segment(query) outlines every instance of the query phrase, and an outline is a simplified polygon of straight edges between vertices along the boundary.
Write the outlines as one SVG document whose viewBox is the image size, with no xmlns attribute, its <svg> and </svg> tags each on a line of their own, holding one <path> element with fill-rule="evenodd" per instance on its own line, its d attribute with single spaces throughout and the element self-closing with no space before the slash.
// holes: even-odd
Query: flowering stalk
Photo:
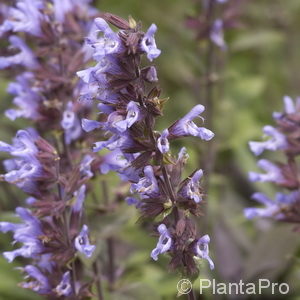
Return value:
<svg viewBox="0 0 300 300">
<path fill-rule="evenodd" d="M 297 160 L 300 150 L 298 137 L 299 133 L 300 101 L 298 97 L 295 102 L 291 98 L 286 96 L 284 99 L 284 113 L 274 112 L 273 117 L 276 122 L 277 126 L 275 127 L 267 125 L 263 129 L 264 135 L 270 139 L 260 142 L 250 142 L 249 145 L 252 152 L 257 156 L 262 154 L 265 150 L 274 151 L 282 153 L 285 158 L 285 162 L 270 161 L 266 159 L 262 159 L 258 161 L 258 166 L 266 172 L 262 174 L 254 172 L 249 173 L 250 180 L 256 182 L 272 182 L 280 188 L 284 188 L 288 192 L 280 192 L 275 195 L 274 201 L 267 196 L 261 193 L 254 193 L 253 199 L 266 206 L 262 208 L 246 208 L 244 212 L 246 217 L 250 219 L 257 217 L 270 218 L 280 221 L 288 222 L 296 224 L 300 222 L 300 195 L 299 190 L 300 186 L 299 179 L 299 166 Z"/>
<path fill-rule="evenodd" d="M 226 31 L 238 25 L 238 16 L 242 10 L 240 6 L 243 1 L 227 0 L 200 0 L 196 2 L 199 6 L 196 11 L 196 15 L 187 17 L 186 22 L 186 26 L 196 32 L 195 38 L 199 47 L 199 55 L 204 63 L 204 67 L 200 72 L 200 80 L 196 77 L 192 85 L 195 92 L 195 96 L 198 103 L 204 102 L 206 108 L 206 121 L 209 128 L 215 129 L 213 120 L 218 113 L 215 102 L 223 98 L 222 91 L 223 86 L 222 77 L 225 59 L 228 47 L 224 37 Z M 205 155 L 201 157 L 199 164 L 203 165 L 206 175 L 205 187 L 208 191 L 209 185 L 209 181 L 210 175 L 214 170 L 215 161 L 217 149 L 217 142 L 215 138 L 211 143 L 208 143 L 205 151 Z"/>
<path fill-rule="evenodd" d="M 157 117 L 162 116 L 163 107 L 167 99 L 160 97 L 161 92 L 156 83 L 158 79 L 155 65 L 143 65 L 143 55 L 151 62 L 160 55 L 161 51 L 157 48 L 154 36 L 157 29 L 153 23 L 145 34 L 141 29 L 141 25 L 136 23 L 132 18 L 128 21 L 110 14 L 104 14 L 103 18 L 95 18 L 95 31 L 87 40 L 93 50 L 93 56 L 97 64 L 76 74 L 86 83 L 86 91 L 81 97 L 92 99 L 98 102 L 98 107 L 101 112 L 97 120 L 82 119 L 82 125 L 84 130 L 88 132 L 97 129 L 101 129 L 107 132 L 108 139 L 94 143 L 93 151 L 98 152 L 105 148 L 110 151 L 104 158 L 104 166 L 101 171 L 105 173 L 111 170 L 117 172 L 122 180 L 131 184 L 132 197 L 126 198 L 127 203 L 136 207 L 140 212 L 142 217 L 154 221 L 156 230 L 159 234 L 159 239 L 157 245 L 151 254 L 152 259 L 157 260 L 160 254 L 169 253 L 171 257 L 170 267 L 189 274 L 198 272 L 197 262 L 200 258 L 208 260 L 211 270 L 214 266 L 209 256 L 208 250 L 209 238 L 207 234 L 200 239 L 192 216 L 200 217 L 203 200 L 203 191 L 199 183 L 203 173 L 201 169 L 194 172 L 187 178 L 183 180 L 181 178 L 188 156 L 185 148 L 181 149 L 177 157 L 172 154 L 170 143 L 179 138 L 190 136 L 198 137 L 203 140 L 210 140 L 214 135 L 211 131 L 203 127 L 198 126 L 194 121 L 205 110 L 201 104 L 197 105 L 183 117 L 161 132 L 154 130 Z M 111 29 L 108 22 L 118 28 L 117 33 Z"/>
<path fill-rule="evenodd" d="M 214 100 L 215 96 L 216 68 L 216 62 L 218 54 L 218 48 L 223 52 L 227 49 L 224 39 L 224 21 L 219 17 L 217 15 L 220 8 L 228 10 L 227 1 L 207 0 L 198 2 L 201 8 L 196 17 L 188 17 L 186 21 L 186 26 L 196 31 L 196 36 L 197 42 L 201 41 L 205 41 L 204 54 L 200 48 L 200 57 L 204 57 L 205 66 L 200 77 L 204 77 L 201 83 L 202 87 L 202 95 L 199 89 L 200 84 L 198 78 L 195 81 L 195 87 L 197 102 L 200 103 L 205 101 L 207 126 L 210 128 L 214 128 L 213 117 L 215 113 Z M 205 154 L 199 164 L 203 166 L 206 173 L 205 188 L 207 191 L 209 187 L 209 177 L 214 168 L 215 154 L 216 152 L 214 140 L 213 142 L 207 144 Z M 222 10 L 221 17 L 223 12 Z"/>
<path fill-rule="evenodd" d="M 12 46 L 9 51 L 3 51 L 5 55 L 0 57 L 0 68 L 5 69 L 8 76 L 16 76 L 16 81 L 9 83 L 8 92 L 13 95 L 14 107 L 5 112 L 6 116 L 13 121 L 21 117 L 31 120 L 36 127 L 18 131 L 11 145 L 0 141 L 0 150 L 8 153 L 13 157 L 3 162 L 7 173 L 1 176 L 2 180 L 15 185 L 30 196 L 25 202 L 31 209 L 19 207 L 15 210 L 22 223 L 0 222 L 0 231 L 13 233 L 14 242 L 19 242 L 22 246 L 15 250 L 3 253 L 9 262 L 20 256 L 30 259 L 30 264 L 21 269 L 25 274 L 25 282 L 21 283 L 22 287 L 31 289 L 52 299 L 82 299 L 90 296 L 91 281 L 84 281 L 82 272 L 77 272 L 77 267 L 82 268 L 79 257 L 81 253 L 90 259 L 96 247 L 90 244 L 88 235 L 89 231 L 87 225 L 83 224 L 84 219 L 83 206 L 87 187 L 86 183 L 93 175 L 91 169 L 96 160 L 92 155 L 82 150 L 82 144 L 87 138 L 80 126 L 80 114 L 91 111 L 89 103 L 79 103 L 77 99 L 82 88 L 77 79 L 75 72 L 91 58 L 82 38 L 87 35 L 92 24 L 91 20 L 97 12 L 89 6 L 88 1 L 52 0 L 16 0 L 11 6 L 1 5 L 1 18 L 0 34 L 2 39 L 8 39 Z"/>
</svg>

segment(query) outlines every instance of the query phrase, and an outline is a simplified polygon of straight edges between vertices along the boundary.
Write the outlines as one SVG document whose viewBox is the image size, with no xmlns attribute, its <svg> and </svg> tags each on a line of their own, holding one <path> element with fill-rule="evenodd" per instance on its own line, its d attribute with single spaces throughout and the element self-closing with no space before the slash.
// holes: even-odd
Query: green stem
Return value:
<svg viewBox="0 0 300 300">
<path fill-rule="evenodd" d="M 205 75 L 206 80 L 205 89 L 205 94 L 206 116 L 206 125 L 210 130 L 214 129 L 213 119 L 215 110 L 214 103 L 214 85 L 212 75 L 214 67 L 215 57 L 215 48 L 213 43 L 208 36 L 207 40 Z M 215 158 L 215 143 L 213 139 L 212 141 L 208 142 L 203 163 L 206 175 L 206 179 L 205 190 L 208 191 L 209 187 L 210 179 L 210 175 L 213 171 Z M 210 29 L 213 22 L 215 7 L 215 0 L 210 0 L 206 16 L 206 21 Z"/>
</svg>

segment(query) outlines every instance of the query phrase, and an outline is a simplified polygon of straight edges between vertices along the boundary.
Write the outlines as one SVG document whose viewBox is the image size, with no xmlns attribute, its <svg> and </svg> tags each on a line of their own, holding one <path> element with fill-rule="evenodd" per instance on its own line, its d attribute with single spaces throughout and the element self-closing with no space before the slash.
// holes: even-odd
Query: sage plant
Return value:
<svg viewBox="0 0 300 300">
<path fill-rule="evenodd" d="M 95 249 L 88 239 L 89 229 L 85 222 L 83 207 L 85 194 L 88 189 L 87 182 L 93 175 L 92 168 L 95 158 L 84 149 L 83 144 L 86 138 L 80 124 L 80 116 L 89 112 L 91 108 L 88 103 L 81 103 L 77 101 L 82 88 L 75 73 L 91 58 L 82 39 L 88 34 L 97 11 L 89 6 L 89 1 L 51 0 L 19 0 L 10 1 L 10 5 L 2 4 L 0 9 L 1 19 L 0 33 L 2 42 L 9 41 L 9 47 L 1 49 L 0 66 L 4 75 L 13 80 L 8 87 L 8 92 L 13 96 L 13 107 L 6 111 L 5 115 L 13 121 L 19 118 L 27 118 L 33 127 L 19 130 L 11 143 L 0 141 L 0 150 L 11 156 L 3 162 L 7 173 L 0 176 L 3 181 L 15 185 L 29 196 L 23 207 L 16 208 L 16 215 L 20 218 L 20 223 L 0 222 L 0 231 L 13 233 L 13 250 L 4 252 L 4 256 L 10 263 L 17 257 L 26 258 L 26 266 L 21 268 L 25 276 L 21 286 L 30 289 L 51 299 L 82 299 L 90 296 L 91 278 L 86 278 L 79 256 L 91 257 Z"/>
<path fill-rule="evenodd" d="M 252 198 L 265 206 L 258 208 L 245 208 L 245 216 L 250 219 L 257 217 L 264 218 L 271 218 L 275 220 L 299 224 L 300 220 L 299 165 L 297 158 L 300 154 L 299 133 L 300 107 L 300 99 L 298 98 L 294 101 L 286 95 L 283 100 L 284 102 L 284 112 L 280 113 L 276 112 L 272 115 L 277 125 L 275 127 L 268 125 L 263 128 L 263 133 L 268 139 L 261 142 L 250 142 L 249 145 L 252 152 L 257 156 L 261 155 L 266 150 L 280 153 L 285 161 L 272 161 L 265 159 L 260 159 L 257 164 L 265 173 L 249 172 L 249 179 L 254 182 L 271 182 L 277 186 L 280 192 L 277 192 L 273 200 L 268 196 L 262 193 L 255 193 Z"/>
<path fill-rule="evenodd" d="M 158 243 L 151 253 L 152 260 L 157 260 L 160 254 L 167 253 L 171 256 L 170 267 L 183 273 L 191 274 L 198 271 L 198 262 L 204 259 L 208 260 L 211 270 L 215 267 L 209 256 L 208 246 L 210 239 L 208 235 L 200 237 L 194 217 L 200 217 L 204 194 L 200 184 L 203 173 L 201 169 L 195 171 L 186 178 L 182 179 L 182 173 L 188 158 L 187 150 L 183 147 L 177 156 L 171 152 L 171 143 L 176 139 L 192 136 L 207 141 L 213 138 L 214 133 L 207 129 L 196 124 L 194 120 L 200 118 L 205 106 L 199 104 L 194 107 L 181 118 L 159 133 L 156 128 L 156 118 L 163 116 L 163 107 L 167 99 L 161 97 L 161 91 L 158 86 L 158 75 L 155 65 L 146 63 L 144 56 L 151 62 L 162 53 L 157 47 L 154 35 L 158 29 L 153 23 L 146 32 L 142 31 L 140 23 L 136 23 L 132 18 L 128 21 L 110 14 L 106 14 L 101 18 L 96 18 L 94 32 L 87 38 L 87 42 L 93 51 L 94 65 L 77 73 L 86 85 L 85 91 L 80 97 L 96 100 L 100 112 L 97 120 L 83 119 L 82 124 L 83 129 L 88 132 L 98 129 L 106 131 L 107 139 L 96 142 L 93 147 L 93 152 L 98 152 L 105 148 L 111 151 L 104 157 L 105 165 L 105 172 L 112 171 L 117 172 L 122 180 L 130 183 L 132 196 L 126 199 L 128 204 L 135 205 L 141 214 L 141 218 L 152 221 L 154 231 L 159 235 Z M 117 28 L 117 32 L 112 30 L 109 23 Z"/>
<path fill-rule="evenodd" d="M 160 132 L 156 130 L 156 119 L 163 115 L 163 107 L 167 99 L 160 96 L 161 92 L 157 85 L 158 77 L 156 67 L 144 63 L 144 55 L 151 62 L 162 53 L 157 47 L 154 36 L 157 29 L 153 23 L 145 34 L 131 17 L 128 21 L 111 14 L 100 14 L 89 5 L 89 1 L 53 0 L 17 0 L 0 5 L 0 36 L 4 43 L 9 41 L 9 47 L 1 49 L 0 68 L 5 76 L 11 80 L 7 92 L 13 96 L 13 106 L 4 113 L 12 122 L 19 118 L 26 118 L 32 127 L 18 130 L 11 143 L 0 141 L 0 150 L 10 156 L 3 162 L 6 173 L 1 175 L 2 181 L 16 186 L 29 196 L 22 206 L 15 208 L 19 223 L 0 222 L 0 231 L 13 233 L 13 249 L 2 254 L 10 262 L 20 257 L 25 259 L 25 266 L 20 268 L 24 275 L 24 280 L 20 285 L 51 299 L 87 299 L 93 297 L 92 284 L 101 277 L 98 271 L 94 274 L 82 265 L 81 256 L 91 258 L 96 248 L 89 238 L 89 229 L 84 206 L 86 195 L 90 190 L 89 181 L 99 171 L 104 174 L 110 171 L 117 172 L 123 182 L 130 183 L 130 197 L 124 199 L 129 205 L 133 205 L 141 212 L 141 218 L 151 220 L 154 231 L 159 236 L 157 245 L 150 254 L 153 260 L 157 260 L 160 254 L 167 253 L 171 256 L 170 268 L 186 274 L 197 273 L 199 261 L 207 260 L 211 269 L 215 267 L 209 255 L 209 237 L 206 233 L 201 237 L 196 225 L 196 217 L 201 216 L 204 194 L 200 181 L 204 172 L 200 169 L 196 170 L 186 178 L 181 178 L 188 156 L 185 147 L 176 155 L 171 152 L 171 141 L 181 138 L 191 136 L 207 141 L 213 138 L 213 132 L 197 124 L 195 118 L 202 120 L 203 106 L 199 103 L 181 118 Z M 92 99 L 96 101 L 100 113 L 97 120 L 91 120 L 93 113 Z M 103 298 L 99 281 L 97 287 L 99 299 Z M 104 155 L 95 153 L 107 148 L 110 152 Z M 95 141 L 93 152 L 87 146 Z M 97 63 L 87 68 L 93 58 Z M 113 32 L 108 23 L 119 29 Z M 86 133 L 95 130 L 93 134 Z"/>
</svg>

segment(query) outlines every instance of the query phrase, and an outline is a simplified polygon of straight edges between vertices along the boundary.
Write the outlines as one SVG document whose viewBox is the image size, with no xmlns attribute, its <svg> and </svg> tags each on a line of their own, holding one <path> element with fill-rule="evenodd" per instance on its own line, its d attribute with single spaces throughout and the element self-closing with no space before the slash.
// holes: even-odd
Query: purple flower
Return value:
<svg viewBox="0 0 300 300">
<path fill-rule="evenodd" d="M 99 87 L 97 82 L 93 82 L 89 84 L 84 84 L 83 80 L 81 83 L 82 84 L 80 87 L 80 84 L 78 85 L 80 92 L 79 100 L 80 102 L 90 106 L 92 103 L 92 102 L 96 97 L 98 93 L 99 89 Z"/>
<path fill-rule="evenodd" d="M 90 155 L 86 154 L 88 155 L 85 155 L 80 164 L 80 172 L 84 178 L 85 177 L 89 178 L 93 177 L 94 174 L 93 173 L 91 170 L 91 165 L 94 160 L 94 158 Z"/>
<path fill-rule="evenodd" d="M 119 171 L 129 166 L 129 162 L 128 161 L 124 156 L 124 154 L 118 149 L 111 152 L 104 156 L 104 159 L 100 166 L 100 170 L 102 174 L 106 174 L 110 171 L 112 170 L 115 171 Z"/>
<path fill-rule="evenodd" d="M 298 97 L 294 103 L 294 101 L 291 97 L 287 96 L 284 96 L 283 100 L 284 104 L 284 113 L 287 114 L 293 114 L 300 110 L 300 98 Z M 273 117 L 276 121 L 276 119 L 280 119 L 283 115 L 284 114 L 279 112 L 275 112 L 273 113 Z"/>
<path fill-rule="evenodd" d="M 61 122 L 61 126 L 62 126 L 65 132 L 65 140 L 66 144 L 70 144 L 73 141 L 79 138 L 81 134 L 81 129 L 80 122 L 77 116 L 73 110 L 73 104 L 72 102 L 68 102 L 66 109 L 63 114 L 63 118 Z"/>
<path fill-rule="evenodd" d="M 149 82 L 157 82 L 158 80 L 157 71 L 155 67 L 154 66 L 150 66 L 147 70 L 145 77 L 145 79 Z"/>
<path fill-rule="evenodd" d="M 157 26 L 154 24 L 152 24 L 149 28 L 142 40 L 141 43 L 141 47 L 142 51 L 146 52 L 148 60 L 151 61 L 159 56 L 161 52 L 161 50 L 157 49 L 157 48 L 154 36 L 156 31 L 157 31 Z"/>
<path fill-rule="evenodd" d="M 215 20 L 212 26 L 210 34 L 210 38 L 212 41 L 214 43 L 223 50 L 226 50 L 227 47 L 225 42 L 224 39 L 223 25 L 223 21 L 219 19 L 218 19 L 216 20 Z"/>
<path fill-rule="evenodd" d="M 37 266 L 42 270 L 44 270 L 51 273 L 56 264 L 53 259 L 51 253 L 47 253 L 45 254 L 41 254 L 38 261 L 37 262 Z"/>
<path fill-rule="evenodd" d="M 82 79 L 83 82 L 90 84 L 96 83 L 100 85 L 105 86 L 107 83 L 107 78 L 105 73 L 103 72 L 108 71 L 104 64 L 105 61 L 107 61 L 107 57 L 103 57 L 97 65 L 93 67 L 80 71 L 77 72 L 78 77 Z"/>
<path fill-rule="evenodd" d="M 121 146 L 126 138 L 126 136 L 113 135 L 113 136 L 108 139 L 107 141 L 102 141 L 94 143 L 93 152 L 97 152 L 105 148 L 110 149 L 108 150 L 113 150 L 121 148 Z"/>
<path fill-rule="evenodd" d="M 83 225 L 82 229 L 80 233 L 75 239 L 74 243 L 75 247 L 79 252 L 83 253 L 86 257 L 90 258 L 92 255 L 96 247 L 96 246 L 90 244 L 88 236 L 88 229 L 87 225 Z"/>
<path fill-rule="evenodd" d="M 40 294 L 46 294 L 50 292 L 51 292 L 51 287 L 48 278 L 36 267 L 32 265 L 27 265 L 23 270 L 29 275 L 25 277 L 27 278 L 30 277 L 34 279 L 36 280 L 34 281 L 20 283 L 23 288 L 30 289 Z"/>
<path fill-rule="evenodd" d="M 281 133 L 275 128 L 271 126 L 264 126 L 263 131 L 266 135 L 272 137 L 269 140 L 261 142 L 249 142 L 249 144 L 251 151 L 256 155 L 260 155 L 264 150 L 277 151 L 275 150 L 285 149 L 288 145 L 285 135 Z"/>
<path fill-rule="evenodd" d="M 140 201 L 133 197 L 126 197 L 125 200 L 128 205 L 131 206 L 139 207 Z"/>
<path fill-rule="evenodd" d="M 288 96 L 285 96 L 283 100 L 284 102 L 285 113 L 290 114 L 292 114 L 296 112 L 296 108 L 294 102 L 292 98 Z"/>
<path fill-rule="evenodd" d="M 144 168 L 144 175 L 145 177 L 140 178 L 140 179 L 137 184 L 132 184 L 131 187 L 131 192 L 137 192 L 143 198 L 150 198 L 158 196 L 160 194 L 158 184 L 155 176 L 153 170 L 152 166 L 149 165 Z"/>
<path fill-rule="evenodd" d="M 177 161 L 182 161 L 186 162 L 188 160 L 189 156 L 188 152 L 187 154 L 187 149 L 184 147 L 182 147 L 179 152 L 178 155 Z"/>
<path fill-rule="evenodd" d="M 84 119 L 82 119 L 82 121 L 81 125 L 83 130 L 87 132 L 89 132 L 102 127 L 104 123 L 103 122 L 99 122 L 94 120 Z"/>
<path fill-rule="evenodd" d="M 169 151 L 170 147 L 168 139 L 169 133 L 168 129 L 164 129 L 166 130 L 163 130 L 161 135 L 158 139 L 157 142 L 157 146 L 161 153 L 167 153 Z"/>
<path fill-rule="evenodd" d="M 33 197 L 28 197 L 25 201 L 27 205 L 31 206 L 32 205 L 37 201 L 37 199 Z"/>
<path fill-rule="evenodd" d="M 16 231 L 19 227 L 20 229 L 20 224 L 18 224 L 7 222 L 0 222 L 0 231 L 4 233 L 6 233 L 10 231 Z"/>
<path fill-rule="evenodd" d="M 63 22 L 67 13 L 73 10 L 74 6 L 74 4 L 72 0 L 53 0 L 54 7 L 54 11 L 55 19 L 59 22 Z"/>
<path fill-rule="evenodd" d="M 93 56 L 97 61 L 100 61 L 104 56 L 112 54 L 116 54 L 122 51 L 123 47 L 122 48 L 122 43 L 120 39 L 116 33 L 112 30 L 104 19 L 100 18 L 96 18 L 95 20 L 95 24 L 97 29 L 87 38 L 87 43 L 91 45 L 94 49 L 95 50 Z M 97 37 L 99 36 L 99 32 L 103 33 L 103 37 Z"/>
<path fill-rule="evenodd" d="M 208 245 L 210 241 L 210 237 L 207 235 L 205 235 L 199 239 L 198 240 L 195 246 L 195 252 L 198 257 L 202 259 L 206 259 L 208 262 L 211 270 L 214 269 L 214 264 L 209 255 L 209 247 Z"/>
<path fill-rule="evenodd" d="M 63 296 L 67 297 L 71 295 L 72 293 L 71 276 L 70 271 L 68 271 L 64 273 L 61 281 L 57 286 L 55 289 L 55 291 L 59 297 Z"/>
<path fill-rule="evenodd" d="M 121 180 L 127 182 L 137 182 L 140 180 L 140 176 L 142 169 L 143 168 L 138 168 L 131 166 L 130 166 L 126 168 L 118 171 L 118 174 Z"/>
<path fill-rule="evenodd" d="M 129 134 L 126 131 L 121 134 L 116 134 L 112 136 L 106 141 L 104 141 L 96 142 L 93 149 L 94 152 L 100 151 L 101 149 L 106 148 L 111 151 L 116 150 L 121 150 L 126 153 L 126 150 L 131 148 L 135 146 L 136 145 Z M 139 155 L 139 153 L 135 153 L 135 155 Z"/>
<path fill-rule="evenodd" d="M 0 16 L 2 19 L 6 17 L 7 15 L 8 17 L 10 7 L 6 4 L 4 3 L 0 3 Z M 3 32 L 1 32 L 2 30 L 2 25 L 0 25 L 0 34 Z M 6 31 L 5 29 L 4 32 Z M 10 30 L 9 28 L 8 30 Z"/>
<path fill-rule="evenodd" d="M 96 81 L 95 78 L 95 71 L 97 70 L 96 65 L 95 67 L 91 67 L 84 70 L 79 71 L 76 73 L 79 78 L 85 83 L 92 83 Z"/>
<path fill-rule="evenodd" d="M 201 179 L 203 175 L 203 171 L 201 169 L 197 171 L 196 171 L 179 193 L 185 198 L 187 198 L 193 200 L 194 200 L 195 203 L 200 203 L 198 202 L 202 201 L 202 194 L 200 188 L 200 179 Z"/>
<path fill-rule="evenodd" d="M 7 152 L 16 157 L 12 159 L 8 159 L 4 161 L 4 165 L 7 172 L 4 176 L 5 181 L 15 184 L 20 188 L 26 192 L 30 193 L 34 193 L 36 184 L 32 179 L 36 179 L 42 175 L 42 167 L 36 156 L 38 151 L 35 145 L 35 141 L 36 141 L 38 137 L 36 133 L 32 130 L 19 130 L 17 133 L 12 145 L 5 143 L 0 141 L 0 151 Z"/>
<path fill-rule="evenodd" d="M 253 194 L 252 198 L 260 203 L 265 205 L 265 208 L 248 208 L 244 209 L 244 213 L 246 218 L 251 219 L 257 217 L 271 217 L 278 213 L 278 207 L 276 203 L 270 199 L 265 195 L 261 193 L 256 193 L 254 194 Z"/>
<path fill-rule="evenodd" d="M 8 172 L 3 176 L 5 181 L 15 185 L 25 192 L 30 194 L 34 194 L 37 192 L 36 188 L 36 184 L 35 180 L 39 178 L 42 174 L 42 172 L 39 165 L 34 163 L 26 162 L 18 160 L 4 160 L 5 167 Z M 9 169 L 8 167 L 9 164 Z"/>
<path fill-rule="evenodd" d="M 98 63 L 93 67 L 80 71 L 77 72 L 77 76 L 81 78 L 85 83 L 91 83 L 96 82 L 101 83 L 105 85 L 107 81 L 105 74 L 107 73 L 112 74 L 117 74 L 121 72 L 120 68 L 117 64 L 116 59 L 111 56 L 104 56 L 100 58 Z"/>
<path fill-rule="evenodd" d="M 38 255 L 41 254 L 44 249 L 43 245 L 39 238 L 43 234 L 40 222 L 37 218 L 32 215 L 30 211 L 19 206 L 16 210 L 17 215 L 22 219 L 23 223 L 17 224 L 6 222 L 0 222 L 0 231 L 5 233 L 9 231 L 13 231 L 14 233 L 13 237 L 15 242 L 18 242 L 23 244 L 21 248 L 8 252 L 3 253 L 4 257 L 10 262 L 11 262 L 18 256 L 29 258 L 37 258 Z"/>
<path fill-rule="evenodd" d="M 9 57 L 0 57 L 0 69 L 4 69 L 15 65 L 21 65 L 30 69 L 35 69 L 39 66 L 35 58 L 33 53 L 27 46 L 22 39 L 17 36 L 10 36 L 9 39 L 10 42 L 14 48 L 20 49 L 19 53 Z"/>
<path fill-rule="evenodd" d="M 4 22 L 0 27 L 0 34 L 8 31 L 19 32 L 25 32 L 32 35 L 37 36 L 41 36 L 42 32 L 41 31 L 41 23 L 46 17 L 40 11 L 44 6 L 44 1 L 36 0 L 18 0 L 16 6 L 17 7 L 10 7 L 8 10 L 8 14 L 7 18 Z"/>
<path fill-rule="evenodd" d="M 288 194 L 277 193 L 275 197 L 275 201 L 272 200 L 265 195 L 261 193 L 257 193 L 253 194 L 252 198 L 258 202 L 266 206 L 262 208 L 248 208 L 244 209 L 244 214 L 246 218 L 251 219 L 258 217 L 270 218 L 273 217 L 278 220 L 282 219 L 284 216 L 284 214 L 280 212 L 292 204 L 299 200 L 299 190 Z"/>
<path fill-rule="evenodd" d="M 118 131 L 122 133 L 132 126 L 139 118 L 140 116 L 138 105 L 133 101 L 130 101 L 127 106 L 127 114 L 125 119 L 114 123 L 114 127 L 117 128 Z"/>
<path fill-rule="evenodd" d="M 151 258 L 156 261 L 158 260 L 158 255 L 166 252 L 169 251 L 172 245 L 172 239 L 168 230 L 165 224 L 160 224 L 157 229 L 160 235 L 156 248 L 153 249 L 151 253 Z"/>
<path fill-rule="evenodd" d="M 14 121 L 17 118 L 21 117 L 28 118 L 34 120 L 38 119 L 40 115 L 38 111 L 39 104 L 41 100 L 40 96 L 39 96 L 38 92 L 31 87 L 31 82 L 33 78 L 33 74 L 29 72 L 25 72 L 16 77 L 16 82 L 10 83 L 7 90 L 10 94 L 14 95 L 13 103 L 19 108 L 15 109 L 9 109 L 5 111 L 5 115 L 10 119 Z"/>
<path fill-rule="evenodd" d="M 199 116 L 204 110 L 204 106 L 199 104 L 195 106 L 192 110 L 181 119 L 174 123 L 169 129 L 169 133 L 175 137 L 186 136 L 190 136 L 188 135 L 199 137 L 204 140 L 208 141 L 214 137 L 214 133 L 211 131 L 203 127 L 198 127 L 192 120 Z"/>
<path fill-rule="evenodd" d="M 75 202 L 72 207 L 72 211 L 76 213 L 81 213 L 83 205 L 85 198 L 86 189 L 86 185 L 82 185 L 79 189 L 80 190 L 75 191 L 74 194 L 75 198 Z"/>
<path fill-rule="evenodd" d="M 262 159 L 258 161 L 257 165 L 262 169 L 268 173 L 264 174 L 260 174 L 255 172 L 249 172 L 249 179 L 252 181 L 268 182 L 267 181 L 280 183 L 284 179 L 281 173 L 281 169 L 275 164 L 265 159 Z"/>
<path fill-rule="evenodd" d="M 0 142 L 0 151 L 9 152 L 11 155 L 19 157 L 24 159 L 28 158 L 29 159 L 34 158 L 38 151 L 35 145 L 35 141 L 38 137 L 34 130 L 28 129 L 30 130 L 19 130 L 16 135 L 16 136 L 13 140 L 13 144 L 11 145 L 7 144 L 3 142 Z"/>
</svg>

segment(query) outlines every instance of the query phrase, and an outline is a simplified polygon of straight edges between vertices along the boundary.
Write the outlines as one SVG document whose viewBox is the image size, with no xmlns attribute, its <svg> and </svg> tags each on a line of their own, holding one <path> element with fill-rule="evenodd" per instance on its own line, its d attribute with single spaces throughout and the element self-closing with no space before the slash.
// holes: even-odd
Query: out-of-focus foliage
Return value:
<svg viewBox="0 0 300 300">
<path fill-rule="evenodd" d="M 239 21 L 239 28 L 231 29 L 224 35 L 229 48 L 227 52 L 218 54 L 221 61 L 214 97 L 215 108 L 213 120 L 217 151 L 215 170 L 211 177 L 211 182 L 207 200 L 208 205 L 207 216 L 199 227 L 202 233 L 209 233 L 212 239 L 210 248 L 216 267 L 212 274 L 205 263 L 201 270 L 201 278 L 215 278 L 221 282 L 242 280 L 254 283 L 259 278 L 269 278 L 274 282 L 288 282 L 292 290 L 286 299 L 296 299 L 296 295 L 300 294 L 299 251 L 299 233 L 295 233 L 289 225 L 276 224 L 265 220 L 247 221 L 243 215 L 243 207 L 256 205 L 250 198 L 252 191 L 267 189 L 259 184 L 253 186 L 247 179 L 247 172 L 256 169 L 256 159 L 250 152 L 247 145 L 248 140 L 260 139 L 262 126 L 271 122 L 272 111 L 281 111 L 283 95 L 288 94 L 294 97 L 300 94 L 300 42 L 299 38 L 300 14 L 300 0 L 265 0 L 255 1 L 249 0 L 244 4 Z M 202 91 L 206 87 L 201 84 L 206 60 L 199 50 L 203 46 L 194 40 L 194 33 L 184 26 L 186 15 L 196 15 L 196 0 L 153 0 L 149 1 L 131 0 L 103 0 L 96 3 L 101 11 L 108 11 L 126 18 L 130 15 L 137 20 L 142 20 L 145 28 L 153 22 L 158 25 L 157 43 L 162 51 L 161 55 L 155 62 L 158 68 L 160 81 L 164 96 L 171 97 L 166 106 L 165 115 L 160 121 L 160 129 L 164 128 L 190 109 L 197 102 L 205 103 Z M 166 272 L 166 260 L 160 258 L 158 262 L 151 261 L 149 254 L 156 243 L 156 238 L 148 236 L 146 225 L 138 226 L 138 218 L 134 208 L 123 205 L 108 216 L 102 216 L 100 207 L 106 207 L 109 200 L 102 195 L 103 187 L 100 182 L 93 182 L 95 191 L 93 199 L 88 199 L 89 217 L 97 216 L 97 222 L 93 222 L 94 238 L 99 240 L 98 251 L 105 262 L 107 252 L 105 240 L 112 234 L 117 241 L 116 262 L 119 272 L 123 272 L 122 279 L 117 282 L 115 291 L 104 299 L 174 299 L 177 293 L 176 286 L 180 276 Z M 13 300 L 40 299 L 33 294 L 16 287 L 20 279 L 19 271 L 11 267 L 21 265 L 21 260 L 12 266 L 1 257 L 0 262 L 0 300 Z M 13 210 L 24 197 L 20 192 L 3 183 L 0 187 L 0 197 L 1 219 L 11 220 Z M 1 121 L 0 139 L 8 141 L 20 125 L 19 121 L 12 124 L 2 114 Z M 189 167 L 192 172 L 205 153 L 197 150 L 200 146 L 196 140 L 190 138 L 189 150 L 190 156 Z M 5 92 L 6 81 L 0 80 L 1 97 L 0 108 L 2 113 L 11 101 Z M 118 180 L 114 177 L 110 177 L 108 187 L 110 198 L 115 195 L 114 184 Z M 0 239 L 1 250 L 10 248 L 8 237 L 1 234 Z M 195 278 L 195 289 L 199 288 L 199 278 Z M 271 194 L 276 192 L 270 187 L 266 191 Z M 204 299 L 212 299 L 209 293 Z"/>
</svg>

